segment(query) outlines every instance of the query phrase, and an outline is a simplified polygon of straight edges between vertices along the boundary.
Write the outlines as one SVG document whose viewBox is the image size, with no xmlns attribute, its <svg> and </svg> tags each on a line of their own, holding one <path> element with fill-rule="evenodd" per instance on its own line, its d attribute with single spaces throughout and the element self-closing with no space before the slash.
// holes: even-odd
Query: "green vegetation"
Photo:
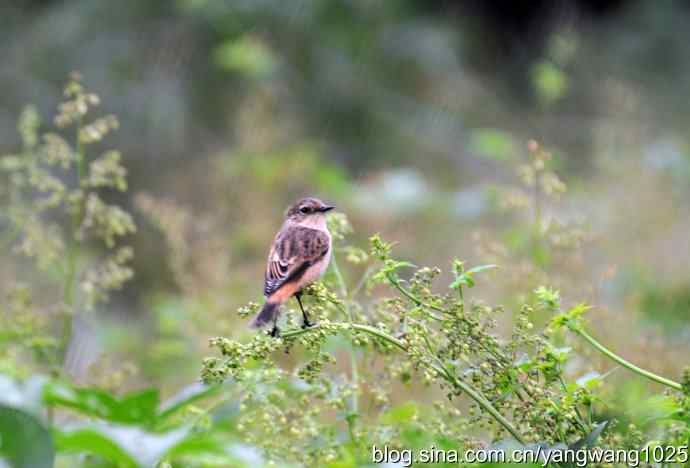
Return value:
<svg viewBox="0 0 690 468">
<path fill-rule="evenodd" d="M 118 152 L 103 149 L 101 141 L 119 125 L 115 116 L 93 117 L 100 100 L 73 75 L 55 121 L 58 130 L 45 132 L 35 109 L 29 107 L 20 116 L 21 151 L 0 157 L 3 255 L 12 260 L 14 278 L 2 284 L 0 370 L 0 451 L 7 465 L 21 467 L 106 467 L 319 466 L 339 468 L 371 465 L 371 447 L 467 449 L 504 446 L 561 450 L 568 447 L 642 448 L 685 445 L 690 437 L 690 370 L 677 382 L 620 357 L 583 319 L 590 307 L 580 302 L 566 307 L 559 285 L 573 283 L 574 272 L 560 266 L 575 264 L 588 237 L 582 222 L 558 222 L 548 217 L 546 207 L 558 203 L 567 187 L 553 169 L 552 155 L 533 140 L 528 145 L 528 161 L 518 165 L 519 185 L 493 190 L 493 208 L 506 222 L 475 240 L 491 263 L 473 265 L 453 257 L 448 275 L 436 266 L 418 266 L 397 256 L 400 249 L 378 235 L 358 241 L 346 216 L 337 213 L 328 220 L 336 243 L 332 266 L 324 281 L 311 286 L 305 302 L 318 325 L 301 330 L 296 313 L 286 312 L 280 339 L 245 330 L 242 324 L 261 306 L 253 301 L 239 308 L 238 317 L 228 315 L 226 296 L 249 287 L 227 270 L 227 242 L 203 216 L 171 201 L 142 193 L 135 200 L 144 224 L 162 234 L 168 249 L 166 266 L 177 289 L 151 297 L 149 341 L 141 342 L 123 332 L 114 335 L 110 361 L 99 359 L 85 382 L 69 370 L 75 351 L 77 321 L 95 317 L 133 277 L 135 218 L 116 203 L 118 194 L 128 192 L 127 173 Z M 297 170 L 340 196 L 350 192 L 348 176 L 336 166 L 322 162 L 315 145 L 306 144 L 275 152 L 241 154 L 219 168 L 219 177 L 237 189 L 258 184 L 291 192 L 286 171 Z M 593 364 L 599 355 L 642 382 L 649 381 L 639 415 L 617 405 L 609 382 L 613 370 L 600 375 Z M 510 138 L 499 131 L 486 130 L 476 134 L 475 148 L 511 165 L 517 150 Z M 254 217 L 230 229 L 235 252 L 257 252 L 251 229 L 263 220 Z M 200 378 L 183 382 L 189 349 L 213 335 L 210 348 L 195 351 L 207 356 L 191 364 Z M 506 308 L 483 301 L 480 286 L 510 287 Z M 218 53 L 228 68 L 244 64 L 251 42 Z M 137 366 L 119 360 L 129 346 L 130 356 L 140 354 Z M 265 73 L 269 60 L 252 64 L 255 73 Z M 679 374 L 686 362 L 673 362 Z M 506 276 L 517 265 L 519 274 Z M 503 237 L 506 248 L 496 247 Z"/>
</svg>

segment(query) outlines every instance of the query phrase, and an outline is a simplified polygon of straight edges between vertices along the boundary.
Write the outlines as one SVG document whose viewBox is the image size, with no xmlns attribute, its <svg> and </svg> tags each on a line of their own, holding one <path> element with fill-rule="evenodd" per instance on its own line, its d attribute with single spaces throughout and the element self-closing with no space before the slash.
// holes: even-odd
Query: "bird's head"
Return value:
<svg viewBox="0 0 690 468">
<path fill-rule="evenodd" d="M 308 197 L 300 200 L 288 209 L 286 215 L 286 219 L 301 224 L 314 220 L 325 218 L 325 213 L 333 209 L 335 207 L 327 204 L 316 198 Z"/>
</svg>

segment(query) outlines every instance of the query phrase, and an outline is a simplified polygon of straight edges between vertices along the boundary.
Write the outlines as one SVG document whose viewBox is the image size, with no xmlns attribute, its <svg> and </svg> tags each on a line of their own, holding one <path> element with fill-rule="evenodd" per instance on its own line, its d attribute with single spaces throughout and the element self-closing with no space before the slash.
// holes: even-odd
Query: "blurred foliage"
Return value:
<svg viewBox="0 0 690 468">
<path fill-rule="evenodd" d="M 454 259 L 448 288 L 438 291 L 439 267 L 419 267 L 393 256 L 393 245 L 373 235 L 368 252 L 350 241 L 353 228 L 341 212 L 328 218 L 336 250 L 325 282 L 310 286 L 306 303 L 318 325 L 297 329 L 295 313 L 287 314 L 281 338 L 238 332 L 227 314 L 227 287 L 234 279 L 226 261 L 241 269 L 244 261 L 221 255 L 227 242 L 219 233 L 220 219 L 237 212 L 236 201 L 245 200 L 247 215 L 231 234 L 232 240 L 245 235 L 247 246 L 257 251 L 268 241 L 255 242 L 249 231 L 263 220 L 250 216 L 257 203 L 252 191 L 298 193 L 305 177 L 323 183 L 322 190 L 342 199 L 354 191 L 346 173 L 322 160 L 316 146 L 307 144 L 282 150 L 247 151 L 216 162 L 218 170 L 210 180 L 222 194 L 230 186 L 237 195 L 214 215 L 195 212 L 171 200 L 140 192 L 136 198 L 137 208 L 161 234 L 175 288 L 149 298 L 150 319 L 145 334 L 117 337 L 110 346 L 111 356 L 138 356 L 135 365 L 110 360 L 110 372 L 92 370 L 92 385 L 79 385 L 68 370 L 75 347 L 75 320 L 94 314 L 131 276 L 132 248 L 118 246 L 120 240 L 136 232 L 132 216 L 104 200 L 107 193 L 128 191 L 127 173 L 117 152 L 106 151 L 93 159 L 85 150 L 118 126 L 115 117 L 92 118 L 90 112 L 101 100 L 82 86 L 80 75 L 72 76 L 55 121 L 59 128 L 72 128 L 74 145 L 57 133 L 40 134 L 37 112 L 29 107 L 19 119 L 24 151 L 0 157 L 0 166 L 9 182 L 6 195 L 8 231 L 6 241 L 18 272 L 33 265 L 54 292 L 53 304 L 33 303 L 33 286 L 14 281 L 5 291 L 9 299 L 2 316 L 8 318 L 0 383 L 5 389 L 0 415 L 5 461 L 18 466 L 94 466 L 259 466 L 278 463 L 300 466 L 369 466 L 372 446 L 419 449 L 431 446 L 456 451 L 508 445 L 534 450 L 535 444 L 555 453 L 567 447 L 631 447 L 681 444 L 690 434 L 689 370 L 678 383 L 628 362 L 588 334 L 583 316 L 590 306 L 563 307 L 559 286 L 567 292 L 578 272 L 575 263 L 588 236 L 580 221 L 562 222 L 556 209 L 568 188 L 552 167 L 553 154 L 533 139 L 527 143 L 527 161 L 515 163 L 518 183 L 494 188 L 493 210 L 512 220 L 504 229 L 475 236 L 475 248 L 496 262 L 467 268 L 465 260 Z M 568 330 L 604 356 L 640 376 L 671 388 L 665 395 L 653 395 L 630 417 L 624 408 L 611 411 L 604 389 L 609 373 L 581 369 L 579 341 L 572 344 Z M 490 306 L 473 296 L 478 281 L 496 270 L 514 272 L 501 284 L 515 308 L 512 327 L 505 331 L 504 306 Z M 487 129 L 476 134 L 476 149 L 501 160 L 517 152 L 508 134 Z M 221 354 L 204 358 L 200 383 L 181 386 L 195 367 L 186 355 L 204 353 L 197 344 L 211 333 L 230 334 L 209 341 Z M 134 378 L 182 388 L 162 403 L 159 388 L 124 390 Z M 252 301 L 238 310 L 243 322 L 260 307 Z M 515 292 L 531 284 L 546 284 L 527 294 Z M 61 327 L 51 327 L 45 316 L 60 318 Z M 383 296 L 381 286 L 389 287 L 396 295 Z M 344 360 L 350 364 L 349 373 L 340 368 Z M 37 440 L 41 450 L 28 449 Z"/>
<path fill-rule="evenodd" d="M 648 313 L 652 318 L 659 313 L 664 316 L 666 324 L 673 329 L 686 323 L 690 315 L 690 287 L 685 285 L 674 288 L 660 288 L 651 285 L 643 289 L 640 304 L 640 309 Z"/>
<path fill-rule="evenodd" d="M 626 5 L 607 23 L 588 13 L 561 11 L 516 30 L 476 14 L 491 8 L 444 2 L 230 2 L 125 0 L 117 5 L 107 2 L 10 2 L 0 6 L 2 66 L 0 104 L 0 430 L 3 461 L 18 466 L 180 466 L 368 466 L 372 443 L 401 448 L 482 448 L 515 444 L 487 403 L 514 428 L 528 448 L 537 442 L 552 450 L 577 443 L 631 449 L 688 442 L 687 314 L 690 170 L 687 95 L 687 9 L 679 3 Z M 293 303 L 286 308 L 287 336 L 278 342 L 246 330 L 246 317 L 256 309 L 266 250 L 287 202 L 309 193 L 324 197 L 348 215 L 330 218 L 338 239 L 334 266 L 307 301 L 321 319 L 318 329 L 299 333 Z M 55 106 L 66 72 L 82 69 L 104 102 L 73 75 L 52 126 L 42 118 Z M 206 380 L 228 380 L 222 385 L 196 385 L 202 360 Z M 510 17 L 519 23 L 533 8 L 522 4 Z M 364 247 L 372 232 L 381 232 L 373 251 Z M 396 239 L 395 249 L 379 239 Z"/>
</svg>

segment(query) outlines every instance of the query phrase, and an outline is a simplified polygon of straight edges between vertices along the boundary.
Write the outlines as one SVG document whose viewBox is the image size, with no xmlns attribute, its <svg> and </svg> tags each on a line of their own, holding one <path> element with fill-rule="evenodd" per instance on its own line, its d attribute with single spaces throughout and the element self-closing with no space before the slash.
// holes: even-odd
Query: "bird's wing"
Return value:
<svg viewBox="0 0 690 468">
<path fill-rule="evenodd" d="M 298 280 L 311 265 L 326 254 L 329 248 L 329 240 L 327 234 L 319 230 L 297 226 L 285 227 L 279 232 L 275 239 L 270 252 L 265 276 L 264 293 L 266 297 L 271 295 L 285 284 L 293 280 Z"/>
</svg>

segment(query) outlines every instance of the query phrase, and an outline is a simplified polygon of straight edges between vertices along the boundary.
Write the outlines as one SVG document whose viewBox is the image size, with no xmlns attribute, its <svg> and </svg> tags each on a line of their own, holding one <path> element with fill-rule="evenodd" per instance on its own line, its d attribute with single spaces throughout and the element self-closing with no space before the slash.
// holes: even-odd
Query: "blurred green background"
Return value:
<svg viewBox="0 0 690 468">
<path fill-rule="evenodd" d="M 234 310 L 248 301 L 260 301 L 266 250 L 287 205 L 302 195 L 316 195 L 336 204 L 350 218 L 358 243 L 377 231 L 399 243 L 399 256 L 449 270 L 451 257 L 503 266 L 477 294 L 489 301 L 511 304 L 545 278 L 559 288 L 565 301 L 586 301 L 597 307 L 592 314 L 598 336 L 641 366 L 676 377 L 690 343 L 690 106 L 690 8 L 681 1 L 535 2 L 313 0 L 41 1 L 4 0 L 0 7 L 0 154 L 15 152 L 21 143 L 15 122 L 24 104 L 32 102 L 47 120 L 59 102 L 66 75 L 78 69 L 86 85 L 102 98 L 102 110 L 119 116 L 120 129 L 107 139 L 107 146 L 121 150 L 129 173 L 129 192 L 112 198 L 134 212 L 139 230 L 127 240 L 135 247 L 135 277 L 98 312 L 77 317 L 67 367 L 78 383 L 101 383 L 109 375 L 117 392 L 155 385 L 167 396 L 197 377 L 209 336 L 251 334 Z M 578 226 L 577 249 L 560 256 L 530 251 L 521 222 L 533 216 L 521 208 L 519 166 L 528 160 L 529 140 L 536 140 L 553 155 L 549 166 L 568 186 L 567 196 L 543 206 L 545 220 Z M 41 284 L 20 259 L 3 252 L 0 280 Z"/>
</svg>

